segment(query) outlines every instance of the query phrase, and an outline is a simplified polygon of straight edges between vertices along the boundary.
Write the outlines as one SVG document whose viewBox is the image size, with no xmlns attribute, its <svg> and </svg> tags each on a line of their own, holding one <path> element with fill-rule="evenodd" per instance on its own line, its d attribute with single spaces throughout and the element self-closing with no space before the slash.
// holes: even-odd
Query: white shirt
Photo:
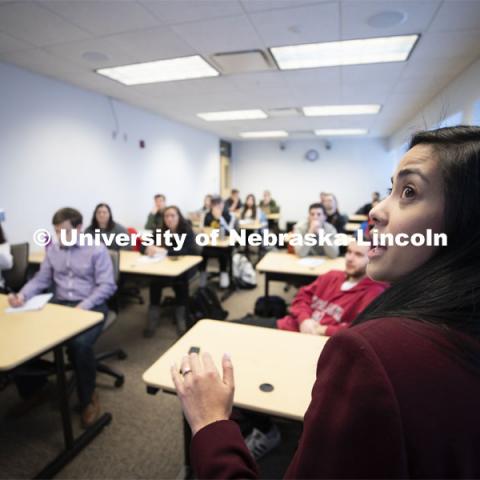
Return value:
<svg viewBox="0 0 480 480">
<path fill-rule="evenodd" d="M 1 274 L 2 270 L 10 270 L 13 266 L 13 258 L 10 252 L 10 245 L 6 242 L 0 245 L 0 288 L 4 288 L 4 280 Z"/>
</svg>

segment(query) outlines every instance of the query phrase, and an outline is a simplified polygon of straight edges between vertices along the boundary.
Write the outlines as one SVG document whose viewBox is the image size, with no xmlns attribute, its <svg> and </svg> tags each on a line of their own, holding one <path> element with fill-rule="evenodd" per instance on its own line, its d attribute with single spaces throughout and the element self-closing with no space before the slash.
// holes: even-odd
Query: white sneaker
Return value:
<svg viewBox="0 0 480 480">
<path fill-rule="evenodd" d="M 202 289 L 203 288 L 207 286 L 208 274 L 206 271 L 202 271 L 201 273 L 200 271 L 200 278 L 199 285 Z"/>
<path fill-rule="evenodd" d="M 273 425 L 271 429 L 266 434 L 255 428 L 252 430 L 251 434 L 246 437 L 245 442 L 255 460 L 259 460 L 281 443 L 281 435 L 277 426 Z"/>
<path fill-rule="evenodd" d="M 230 284 L 229 276 L 227 272 L 220 272 L 220 288 L 228 288 Z"/>
</svg>

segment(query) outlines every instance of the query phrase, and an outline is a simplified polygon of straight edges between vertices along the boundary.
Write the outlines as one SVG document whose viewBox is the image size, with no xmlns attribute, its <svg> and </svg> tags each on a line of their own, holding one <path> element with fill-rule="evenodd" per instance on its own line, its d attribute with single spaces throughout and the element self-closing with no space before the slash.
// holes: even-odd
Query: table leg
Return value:
<svg viewBox="0 0 480 480">
<path fill-rule="evenodd" d="M 111 422 L 112 417 L 110 413 L 105 413 L 91 426 L 75 439 L 73 436 L 73 430 L 70 409 L 69 410 L 67 384 L 65 374 L 65 366 L 62 346 L 57 346 L 54 350 L 54 354 L 57 379 L 57 387 L 62 419 L 62 423 L 65 447 L 61 454 L 59 455 L 42 470 L 35 478 L 47 479 L 52 478 L 65 466 L 85 447 Z"/>
<path fill-rule="evenodd" d="M 268 297 L 269 295 L 269 285 L 270 277 L 268 272 L 266 272 L 265 275 L 265 297 Z"/>
</svg>

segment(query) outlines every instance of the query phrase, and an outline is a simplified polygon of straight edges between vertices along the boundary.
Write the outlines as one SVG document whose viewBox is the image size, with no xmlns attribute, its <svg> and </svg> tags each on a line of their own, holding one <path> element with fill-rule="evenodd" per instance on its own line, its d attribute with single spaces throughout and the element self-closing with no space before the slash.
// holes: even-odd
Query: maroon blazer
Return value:
<svg viewBox="0 0 480 480">
<path fill-rule="evenodd" d="M 367 322 L 339 333 L 328 341 L 318 361 L 316 382 L 313 387 L 311 403 L 304 417 L 304 429 L 295 455 L 286 473 L 286 478 L 448 478 L 457 477 L 480 478 L 480 372 L 463 359 L 457 340 L 468 343 L 479 352 L 480 344 L 469 337 L 428 324 L 407 319 L 386 318 Z M 258 469 L 245 445 L 239 429 L 233 421 L 220 421 L 206 426 L 193 437 L 191 449 L 192 464 L 199 479 L 258 478 Z"/>
</svg>

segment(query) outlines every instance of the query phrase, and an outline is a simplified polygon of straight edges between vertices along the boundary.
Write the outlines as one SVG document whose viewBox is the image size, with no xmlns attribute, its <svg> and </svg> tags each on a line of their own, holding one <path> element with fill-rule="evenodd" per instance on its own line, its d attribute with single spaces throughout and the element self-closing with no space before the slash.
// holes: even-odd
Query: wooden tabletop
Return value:
<svg viewBox="0 0 480 480">
<path fill-rule="evenodd" d="M 38 251 L 34 251 L 29 253 L 29 257 L 28 259 L 29 263 L 34 264 L 41 264 L 43 261 L 45 257 L 45 250 L 40 250 Z"/>
<path fill-rule="evenodd" d="M 221 358 L 225 352 L 231 356 L 234 367 L 235 383 L 235 393 L 234 404 L 239 407 L 301 421 L 310 402 L 312 387 L 315 381 L 317 361 L 328 337 L 303 334 L 280 330 L 235 324 L 227 321 L 203 320 L 198 322 L 144 373 L 143 380 L 147 385 L 174 392 L 175 388 L 170 376 L 170 367 L 175 361 L 178 365 L 191 346 L 199 346 L 202 352 L 208 352 L 212 355 L 217 367 L 221 373 Z M 274 388 L 272 392 L 264 392 L 259 389 L 261 384 L 271 384 Z"/>
<path fill-rule="evenodd" d="M 179 256 L 173 257 L 166 257 L 158 262 L 150 263 L 144 263 L 148 257 L 137 252 L 125 251 L 120 251 L 120 273 L 130 273 L 142 275 L 176 277 L 187 271 L 191 268 L 201 263 L 202 257 L 197 255 Z"/>
<path fill-rule="evenodd" d="M 264 226 L 262 223 L 257 220 L 251 221 L 247 223 L 242 223 L 244 222 L 240 220 L 238 224 L 240 229 L 253 230 L 257 230 L 263 228 Z"/>
<path fill-rule="evenodd" d="M 331 270 L 345 270 L 345 257 L 339 257 L 332 259 L 322 256 L 309 256 L 303 258 L 322 261 L 322 263 L 316 266 L 301 264 L 310 260 L 302 261 L 297 255 L 284 252 L 268 252 L 257 265 L 256 268 L 259 272 L 278 273 L 316 277 Z"/>
<path fill-rule="evenodd" d="M 346 232 L 351 233 L 352 233 L 362 228 L 360 223 L 354 223 L 350 222 L 346 224 L 344 228 Z"/>
<path fill-rule="evenodd" d="M 369 220 L 367 215 L 355 214 L 349 216 L 349 222 L 352 222 L 361 223 Z"/>
<path fill-rule="evenodd" d="M 266 217 L 268 220 L 277 221 L 280 219 L 280 213 L 269 213 L 271 214 L 267 214 Z"/>
<path fill-rule="evenodd" d="M 47 351 L 102 321 L 103 317 L 102 313 L 57 305 L 47 304 L 41 311 L 6 313 L 4 309 L 8 308 L 7 296 L 0 294 L 0 371 L 11 369 Z"/>
</svg>

